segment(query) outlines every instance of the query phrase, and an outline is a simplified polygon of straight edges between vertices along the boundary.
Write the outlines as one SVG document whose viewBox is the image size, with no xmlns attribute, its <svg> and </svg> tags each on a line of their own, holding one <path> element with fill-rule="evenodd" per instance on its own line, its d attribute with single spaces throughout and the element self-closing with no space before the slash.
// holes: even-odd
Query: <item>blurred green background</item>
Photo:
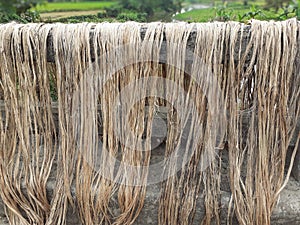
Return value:
<svg viewBox="0 0 300 225">
<path fill-rule="evenodd" d="M 289 18 L 298 17 L 300 20 L 300 0 L 226 0 L 87 0 L 47 0 L 0 0 L 0 22 L 3 23 L 12 21 L 16 21 L 25 23 L 32 22 L 44 22 L 48 23 L 55 22 L 73 23 L 80 22 L 99 22 L 108 21 L 112 22 L 117 21 L 136 21 L 141 22 L 162 21 L 166 22 L 177 21 L 197 22 L 220 21 L 226 21 L 233 20 L 242 22 L 246 22 L 252 19 L 267 20 L 284 20 Z"/>
</svg>

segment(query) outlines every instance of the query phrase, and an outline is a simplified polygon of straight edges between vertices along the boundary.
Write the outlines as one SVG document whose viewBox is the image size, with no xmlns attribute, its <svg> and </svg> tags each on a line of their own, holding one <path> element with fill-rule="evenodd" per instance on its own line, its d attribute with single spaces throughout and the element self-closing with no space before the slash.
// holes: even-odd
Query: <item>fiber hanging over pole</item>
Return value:
<svg viewBox="0 0 300 225">
<path fill-rule="evenodd" d="M 111 224 L 118 225 L 135 224 L 147 201 L 148 190 L 155 187 L 159 194 L 154 217 L 158 224 L 225 224 L 233 224 L 233 217 L 240 224 L 271 224 L 271 217 L 281 193 L 289 178 L 299 144 L 300 91 L 300 23 L 293 19 L 281 22 L 264 22 L 253 20 L 250 26 L 235 22 L 221 23 L 156 23 L 142 24 L 133 22 L 121 23 L 41 24 L 0 24 L 0 196 L 5 206 L 6 216 L 10 224 L 67 224 L 67 213 L 71 208 L 78 216 L 82 224 Z M 224 178 L 231 193 L 225 217 L 221 212 L 221 197 Z M 291 161 L 286 165 L 287 151 L 293 141 Z M 224 176 L 223 161 L 228 161 L 228 173 Z M 201 215 L 197 214 L 197 208 L 205 208 Z"/>
</svg>

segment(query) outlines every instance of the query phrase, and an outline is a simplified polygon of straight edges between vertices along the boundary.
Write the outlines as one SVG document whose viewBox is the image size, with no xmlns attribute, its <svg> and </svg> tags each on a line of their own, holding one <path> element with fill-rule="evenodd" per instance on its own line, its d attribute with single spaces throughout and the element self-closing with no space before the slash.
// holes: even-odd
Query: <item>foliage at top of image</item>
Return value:
<svg viewBox="0 0 300 225">
<path fill-rule="evenodd" d="M 76 11 L 80 11 L 84 10 L 85 11 L 94 10 L 98 10 L 115 6 L 118 2 L 115 0 L 104 0 L 106 1 L 101 0 L 91 1 L 92 0 L 86 1 L 78 1 L 74 2 L 72 1 L 59 1 L 51 2 L 48 0 L 48 2 L 46 1 L 41 4 L 35 5 L 37 6 L 33 9 L 41 13 L 50 12 L 59 12 Z"/>
<path fill-rule="evenodd" d="M 277 21 L 289 19 L 297 16 L 300 20 L 300 12 L 299 10 L 300 0 L 259 0 L 243 0 L 239 1 L 216 1 L 212 2 L 212 6 L 209 8 L 192 10 L 175 16 L 175 19 L 183 21 L 194 22 L 222 21 L 230 21 L 230 20 L 242 22 L 246 22 L 251 19 L 266 20 L 273 20 Z M 198 0 L 200 2 L 205 2 L 206 5 L 209 0 Z M 197 0 L 189 0 L 192 1 L 197 1 Z"/>
<path fill-rule="evenodd" d="M 20 15 L 23 13 L 27 12 L 30 8 L 34 7 L 38 4 L 44 2 L 44 0 L 0 0 L 0 7 L 1 11 L 5 12 L 14 13 L 18 15 Z"/>
<path fill-rule="evenodd" d="M 181 9 L 183 1 L 184 0 L 163 0 L 165 1 L 157 0 L 120 0 L 120 5 L 122 8 L 141 12 L 146 13 L 149 15 L 153 15 L 156 9 L 157 10 L 162 10 L 166 12 L 175 12 Z"/>
<path fill-rule="evenodd" d="M 106 7 L 102 17 L 113 18 L 117 19 L 119 21 L 127 21 L 128 19 L 140 22 L 143 22 L 157 20 L 162 20 L 167 15 L 171 15 L 180 10 L 182 7 L 183 0 L 163 0 L 165 1 L 157 0 L 118 0 L 118 4 L 112 7 Z"/>
<path fill-rule="evenodd" d="M 19 14 L 19 15 L 15 13 L 9 13 L 1 11 L 0 12 L 0 23 L 6 23 L 14 21 L 15 22 L 23 23 L 40 22 L 40 17 L 39 13 L 38 13 L 34 11 L 29 11 Z"/>
<path fill-rule="evenodd" d="M 34 11 L 30 11 L 29 9 L 30 9 L 38 4 L 42 3 L 44 0 L 0 0 L 0 23 L 5 23 L 13 21 L 19 22 L 21 23 L 38 22 L 40 19 L 39 13 Z"/>
<path fill-rule="evenodd" d="M 300 0 L 199 0 L 100 0 L 6 0 L 0 0 L 0 23 L 15 21 L 22 23 L 37 22 L 44 22 L 48 23 L 57 22 L 69 23 L 90 22 L 104 22 L 102 21 L 115 22 L 135 21 L 139 22 L 162 21 L 170 22 L 176 20 L 191 22 L 227 21 L 232 20 L 242 22 L 246 22 L 251 19 L 266 20 L 283 20 L 297 16 L 300 20 Z M 56 12 L 69 12 L 70 16 L 64 15 L 62 16 L 46 17 L 47 13 L 52 14 Z M 202 5 L 207 6 L 200 9 L 192 6 Z M 188 9 L 187 12 L 179 13 L 184 9 Z M 76 15 L 76 11 L 81 11 L 81 13 Z M 45 16 L 41 18 L 40 13 Z"/>
<path fill-rule="evenodd" d="M 0 22 L 8 22 L 13 20 L 24 23 L 29 22 L 62 22 L 66 23 L 83 22 L 83 21 L 88 22 L 117 21 L 121 22 L 128 21 L 146 22 L 152 20 L 159 20 L 167 15 L 171 15 L 181 8 L 182 0 L 164 0 L 166 1 L 157 0 L 102 0 L 87 1 L 81 0 L 71 0 L 67 1 L 61 0 L 16 0 L 10 1 L 4 0 L 0 0 Z M 44 20 L 39 20 L 38 13 L 68 12 L 66 11 L 86 11 L 87 15 L 76 15 L 65 18 L 51 18 Z M 94 13 L 89 15 L 89 10 L 99 10 L 99 14 Z M 34 14 L 34 17 L 30 19 L 24 14 Z"/>
</svg>

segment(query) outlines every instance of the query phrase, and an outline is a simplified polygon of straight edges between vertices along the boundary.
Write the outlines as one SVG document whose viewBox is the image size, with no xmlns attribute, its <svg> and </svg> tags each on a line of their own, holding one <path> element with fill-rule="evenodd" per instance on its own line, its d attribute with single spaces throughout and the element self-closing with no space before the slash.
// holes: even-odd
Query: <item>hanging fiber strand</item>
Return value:
<svg viewBox="0 0 300 225">
<path fill-rule="evenodd" d="M 0 24 L 0 196 L 5 206 L 6 217 L 11 225 L 48 224 L 67 224 L 67 212 L 77 213 L 82 224 L 111 224 L 115 225 L 134 224 L 141 212 L 147 199 L 147 188 L 154 184 L 158 186 L 157 215 L 153 215 L 160 225 L 175 224 L 220 224 L 223 220 L 232 225 L 234 217 L 241 224 L 271 224 L 271 217 L 281 192 L 287 183 L 299 143 L 299 133 L 296 140 L 290 164 L 286 165 L 287 150 L 300 120 L 300 66 L 300 23 L 293 19 L 281 22 L 252 21 L 250 26 L 234 22 L 193 24 L 181 23 L 155 23 L 143 24 L 132 22 L 123 23 L 39 24 Z M 229 205 L 225 217 L 220 210 L 223 180 L 222 163 L 228 159 L 227 181 L 230 192 Z M 153 136 L 165 127 L 165 139 L 158 149 L 165 148 L 160 163 L 152 164 L 156 148 Z M 155 128 L 160 108 L 166 111 L 166 119 L 159 118 L 159 129 Z M 203 215 L 197 215 L 197 208 L 205 208 Z M 193 38 L 194 46 L 189 46 Z"/>
</svg>

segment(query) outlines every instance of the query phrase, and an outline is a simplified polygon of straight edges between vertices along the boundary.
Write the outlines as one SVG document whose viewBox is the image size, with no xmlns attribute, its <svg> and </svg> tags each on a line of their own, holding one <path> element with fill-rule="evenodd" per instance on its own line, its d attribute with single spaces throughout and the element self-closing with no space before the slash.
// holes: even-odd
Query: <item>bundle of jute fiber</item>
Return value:
<svg viewBox="0 0 300 225">
<path fill-rule="evenodd" d="M 4 106 L 0 114 L 0 196 L 5 205 L 6 215 L 10 224 L 66 224 L 66 216 L 68 208 L 76 209 L 83 224 L 134 224 L 143 207 L 148 185 L 160 184 L 160 197 L 157 217 L 159 224 L 221 224 L 220 209 L 222 151 L 229 151 L 229 180 L 231 195 L 226 223 L 231 224 L 234 216 L 240 224 L 271 224 L 270 219 L 280 193 L 287 182 L 299 142 L 298 137 L 287 173 L 284 173 L 287 148 L 295 131 L 300 111 L 299 38 L 300 24 L 295 19 L 281 22 L 252 21 L 250 26 L 235 22 L 194 24 L 180 23 L 156 23 L 142 24 L 131 22 L 126 23 L 38 24 L 19 24 L 13 23 L 0 25 L 0 96 Z M 167 109 L 167 124 L 159 124 L 165 132 L 165 149 L 162 161 L 151 163 L 156 146 L 154 142 L 156 117 L 160 108 Z M 193 220 L 202 195 L 205 212 L 200 221 Z M 53 176 L 56 182 L 53 193 L 46 192 L 50 182 Z M 194 34 L 195 42 L 192 48 L 188 47 L 189 41 Z M 250 33 L 245 45 L 245 29 Z M 54 52 L 50 60 L 49 51 Z"/>
</svg>

